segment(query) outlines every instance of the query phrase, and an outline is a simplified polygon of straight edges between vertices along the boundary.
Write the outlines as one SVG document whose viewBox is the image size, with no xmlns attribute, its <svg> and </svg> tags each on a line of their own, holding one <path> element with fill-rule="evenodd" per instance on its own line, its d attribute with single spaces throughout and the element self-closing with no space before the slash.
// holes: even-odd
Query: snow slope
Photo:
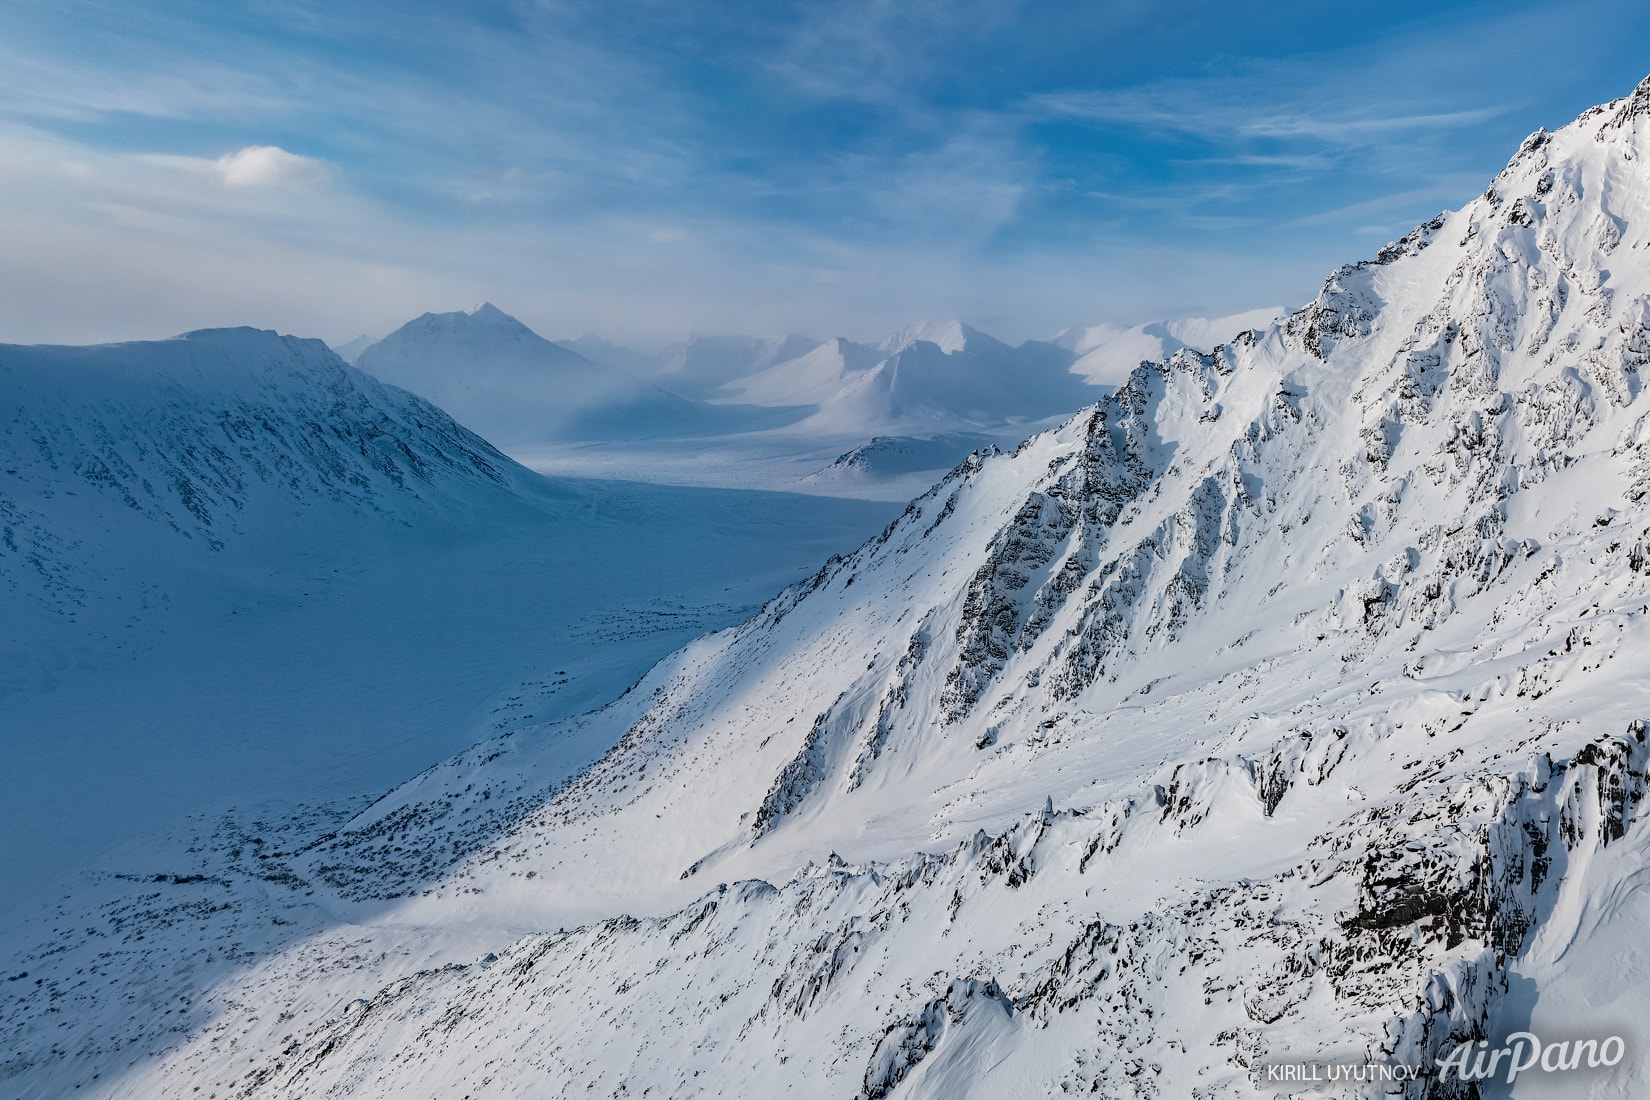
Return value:
<svg viewBox="0 0 1650 1100">
<path fill-rule="evenodd" d="M 737 621 L 777 587 L 883 524 L 893 509 L 844 501 L 615 483 L 549 482 L 515 464 L 426 402 L 346 366 L 318 343 L 249 330 L 214 330 L 166 341 L 85 348 L 0 347 L 0 827 L 0 909 L 34 900 L 46 882 L 119 842 L 225 806 L 370 797 L 510 721 L 575 713 L 609 700 L 659 658 L 699 633 Z"/>
<path fill-rule="evenodd" d="M 491 740 L 424 773 L 350 819 L 224 820 L 15 932 L 17 988 L 5 1010 L 14 1092 L 141 1096 L 657 1095 L 1254 1097 L 1284 1093 L 1263 1076 L 1269 1062 L 1342 1058 L 1422 1069 L 1393 1095 L 1466 1098 L 1481 1090 L 1433 1077 L 1441 1054 L 1530 1022 L 1562 1039 L 1623 1033 L 1642 1052 L 1641 866 L 1650 846 L 1643 656 L 1650 639 L 1650 178 L 1650 79 L 1631 96 L 1529 140 L 1483 196 L 1330 277 L 1318 299 L 1268 330 L 1142 366 L 1094 407 L 1009 454 L 981 454 L 958 468 L 878 537 L 771 601 L 754 619 L 685 647 L 601 712 Z M 1615 1068 L 1523 1077 L 1513 1095 L 1639 1095 L 1650 1081 L 1639 1053 Z M 614 746 L 586 767 L 567 752 L 571 742 Z M 1317 1095 L 1381 1095 L 1354 1084 Z"/>
<path fill-rule="evenodd" d="M 695 335 L 683 342 L 665 349 L 658 358 L 656 377 L 660 383 L 683 393 L 703 398 L 711 395 L 729 383 L 806 354 L 817 345 L 817 341 L 793 333 L 784 336 L 765 338 L 736 335 Z"/>
</svg>

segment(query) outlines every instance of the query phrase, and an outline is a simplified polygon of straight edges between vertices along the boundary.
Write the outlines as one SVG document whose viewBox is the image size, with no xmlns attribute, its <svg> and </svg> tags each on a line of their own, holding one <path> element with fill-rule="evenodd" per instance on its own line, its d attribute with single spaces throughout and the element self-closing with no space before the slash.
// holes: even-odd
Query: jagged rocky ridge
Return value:
<svg viewBox="0 0 1650 1100">
<path fill-rule="evenodd" d="M 417 778 L 349 821 L 299 827 L 233 826 L 193 843 L 200 881 L 150 880 L 142 906 L 117 889 L 75 919 L 96 936 L 50 938 L 17 962 L 35 984 L 8 1007 L 13 1079 L 28 1092 L 118 1075 L 120 1094 L 232 1096 L 466 1094 L 945 1096 L 1006 1093 L 1189 1097 L 1274 1095 L 1256 1071 L 1269 1061 L 1339 1057 L 1429 1067 L 1456 1043 L 1498 1037 L 1518 1012 L 1566 1003 L 1567 955 L 1614 952 L 1634 935 L 1626 856 L 1645 852 L 1646 696 L 1640 673 L 1650 631 L 1650 420 L 1641 371 L 1650 358 L 1650 80 L 1630 96 L 1528 140 L 1483 196 L 1330 277 L 1317 300 L 1270 330 L 1145 366 L 1096 407 L 1011 454 L 975 454 L 867 546 L 778 597 L 746 625 L 691 645 L 577 728 L 610 730 L 611 752 L 582 771 L 558 761 L 559 728 L 492 741 Z M 49 1011 L 103 1020 L 135 984 L 119 975 L 85 979 L 93 948 L 159 970 L 188 955 L 204 927 L 233 945 L 266 944 L 235 973 L 196 982 L 174 1033 L 155 1018 L 54 1036 Z M 1480 1095 L 1429 1073 L 1400 1087 L 1410 1098 Z M 1643 1002 L 1618 989 L 1593 991 L 1601 1028 Z M 1629 1095 L 1648 1075 L 1631 1063 L 1602 1088 Z M 164 935 L 132 913 L 167 913 Z M 299 931 L 268 943 L 271 918 Z"/>
</svg>

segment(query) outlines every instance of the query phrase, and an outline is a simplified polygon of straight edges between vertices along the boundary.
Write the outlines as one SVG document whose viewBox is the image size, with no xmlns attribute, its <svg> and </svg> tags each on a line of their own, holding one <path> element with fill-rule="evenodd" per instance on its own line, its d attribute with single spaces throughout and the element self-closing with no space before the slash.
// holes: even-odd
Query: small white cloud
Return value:
<svg viewBox="0 0 1650 1100">
<path fill-rule="evenodd" d="M 231 187 L 291 186 L 312 187 L 324 185 L 331 175 L 321 161 L 291 153 L 277 146 L 250 146 L 217 159 L 215 165 L 223 183 Z"/>
</svg>

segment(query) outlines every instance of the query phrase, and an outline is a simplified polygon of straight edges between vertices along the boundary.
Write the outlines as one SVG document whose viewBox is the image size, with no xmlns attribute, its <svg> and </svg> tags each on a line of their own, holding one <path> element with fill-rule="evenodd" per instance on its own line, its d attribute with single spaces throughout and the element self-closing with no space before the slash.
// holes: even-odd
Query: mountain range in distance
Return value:
<svg viewBox="0 0 1650 1100">
<path fill-rule="evenodd" d="M 1223 318 L 1159 322 L 1127 328 L 1111 324 L 1065 331 L 1052 340 L 1009 345 L 959 321 L 915 326 L 874 345 L 841 338 L 697 336 L 650 356 L 589 336 L 562 342 L 547 340 L 488 302 L 467 311 L 423 315 L 378 341 L 359 338 L 335 349 L 369 374 L 422 395 L 527 464 L 550 473 L 665 476 L 689 483 L 729 484 L 906 498 L 980 445 L 1013 445 L 1029 431 L 1052 424 L 1116 387 L 1139 362 L 1190 347 L 1201 349 L 1282 315 L 1274 308 Z"/>
</svg>

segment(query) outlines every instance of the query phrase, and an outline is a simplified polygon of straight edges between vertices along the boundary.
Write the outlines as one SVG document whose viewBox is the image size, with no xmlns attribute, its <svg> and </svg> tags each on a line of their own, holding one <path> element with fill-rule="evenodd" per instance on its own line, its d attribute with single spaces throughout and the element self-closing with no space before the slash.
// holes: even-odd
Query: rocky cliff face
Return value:
<svg viewBox="0 0 1650 1100">
<path fill-rule="evenodd" d="M 102 1064 L 133 1094 L 305 1095 L 506 1094 L 936 1096 L 1074 1092 L 1161 1097 L 1273 1096 L 1260 1069 L 1273 1061 L 1343 1059 L 1423 1067 L 1403 1096 L 1479 1096 L 1480 1085 L 1437 1077 L 1438 1057 L 1462 1042 L 1501 1037 L 1519 1012 L 1566 995 L 1566 951 L 1605 953 L 1629 941 L 1636 887 L 1625 855 L 1646 851 L 1643 654 L 1650 639 L 1650 417 L 1641 371 L 1650 359 L 1650 81 L 1630 97 L 1528 140 L 1483 196 L 1330 277 L 1316 301 L 1270 330 L 1144 366 L 1096 407 L 1008 454 L 975 454 L 867 546 L 778 597 L 749 623 L 685 649 L 576 731 L 604 730 L 614 749 L 576 775 L 557 765 L 558 727 L 492 742 L 419 777 L 353 820 L 287 832 L 255 853 L 221 835 L 196 845 L 223 908 L 201 918 L 227 938 L 274 915 L 306 931 L 197 993 L 174 1045 L 151 1059 L 153 1024 L 126 1042 L 89 1035 L 23 1064 L 18 1080 L 62 1082 Z M 89 1019 L 123 994 L 116 979 L 82 989 L 46 948 L 23 960 L 36 985 L 18 1006 L 79 1002 Z M 183 947 L 133 941 L 130 918 L 107 934 L 158 968 Z M 1650 1070 L 1630 1064 L 1588 1085 L 1629 1092 Z M 8 1017 L 25 1050 L 48 1041 L 18 1010 Z"/>
</svg>

